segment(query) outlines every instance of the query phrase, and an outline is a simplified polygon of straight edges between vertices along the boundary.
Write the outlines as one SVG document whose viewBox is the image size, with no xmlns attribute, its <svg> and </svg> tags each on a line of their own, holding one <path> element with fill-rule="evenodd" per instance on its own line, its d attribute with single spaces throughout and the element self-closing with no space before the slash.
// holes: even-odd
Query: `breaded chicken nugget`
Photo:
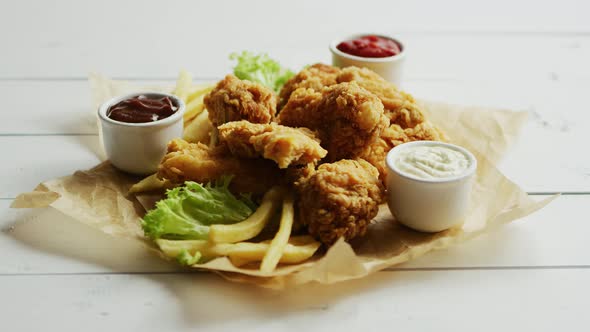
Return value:
<svg viewBox="0 0 590 332">
<path fill-rule="evenodd" d="M 414 99 L 411 95 L 399 90 L 394 84 L 387 81 L 374 72 L 366 68 L 360 68 L 352 66 L 342 69 L 337 78 L 337 82 L 356 82 L 362 87 L 375 95 L 382 101 L 386 114 L 390 120 L 390 124 L 397 124 L 404 128 L 412 128 L 425 120 L 424 115 L 416 104 Z"/>
<path fill-rule="evenodd" d="M 262 159 L 245 159 L 236 157 L 230 154 L 227 147 L 221 146 L 212 148 L 200 143 L 189 143 L 180 139 L 174 139 L 168 143 L 168 152 L 163 159 L 159 167 L 157 175 L 159 179 L 166 179 L 175 184 L 179 185 L 189 180 L 201 183 L 207 183 L 218 179 L 225 175 L 234 175 L 233 179 L 229 188 L 236 193 L 249 193 L 262 194 L 281 181 L 284 176 L 273 161 Z"/>
<path fill-rule="evenodd" d="M 218 126 L 224 123 L 231 121 L 247 120 L 253 123 L 269 123 L 273 120 L 276 113 L 276 96 L 272 90 L 260 84 L 251 82 L 246 80 L 241 80 L 233 75 L 227 75 L 224 79 L 219 82 L 213 90 L 204 97 L 204 102 L 209 113 L 209 119 L 214 126 Z"/>
<path fill-rule="evenodd" d="M 323 89 L 320 93 L 310 89 L 299 89 L 294 92 L 288 102 L 278 115 L 277 120 L 280 124 L 292 127 L 305 127 L 318 132 L 322 146 L 328 150 L 327 161 L 355 158 L 362 154 L 364 150 L 378 138 L 384 128 L 388 126 L 388 119 L 384 116 L 383 106 L 379 99 L 373 94 L 362 88 L 355 82 L 337 84 Z"/>
<path fill-rule="evenodd" d="M 304 165 L 310 163 L 314 163 L 326 156 L 327 151 L 320 146 L 319 140 L 311 130 L 304 128 L 293 128 L 280 125 L 275 123 L 267 124 L 254 124 L 247 121 L 233 121 L 225 124 L 219 127 L 220 141 L 226 144 L 231 152 L 237 156 L 248 158 L 262 157 L 276 162 L 280 168 L 286 168 L 291 165 Z"/>
<path fill-rule="evenodd" d="M 337 83 L 336 78 L 340 70 L 339 68 L 319 63 L 302 70 L 297 74 L 286 82 L 279 94 L 279 111 L 287 103 L 292 93 L 296 90 L 300 88 L 313 89 L 311 90 L 319 91 L 324 87 L 333 85 Z"/>
<path fill-rule="evenodd" d="M 332 244 L 342 236 L 346 241 L 364 235 L 370 222 L 378 214 L 379 204 L 383 201 L 384 189 L 378 177 L 379 173 L 375 167 L 363 160 L 341 160 L 334 163 L 321 164 L 318 169 L 306 178 L 302 179 L 296 187 L 298 200 L 299 214 L 299 219 L 307 228 L 309 233 L 323 243 L 328 245 Z"/>
</svg>

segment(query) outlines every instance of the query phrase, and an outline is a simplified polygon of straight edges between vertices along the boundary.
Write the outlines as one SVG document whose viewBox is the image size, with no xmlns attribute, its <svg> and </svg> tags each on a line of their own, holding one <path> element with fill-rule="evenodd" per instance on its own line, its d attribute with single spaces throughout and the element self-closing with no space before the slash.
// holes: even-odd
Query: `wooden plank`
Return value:
<svg viewBox="0 0 590 332">
<path fill-rule="evenodd" d="M 0 276 L 2 326 L 12 331 L 30 331 L 41 330 L 49 326 L 54 330 L 66 331 L 83 329 L 89 331 L 122 330 L 161 331 L 191 331 L 197 328 L 209 331 L 274 331 L 283 330 L 330 331 L 387 330 L 393 327 L 397 330 L 442 331 L 583 331 L 590 322 L 586 309 L 590 303 L 587 288 L 590 270 L 563 270 L 475 271 L 424 271 L 380 273 L 365 279 L 328 286 L 314 284 L 282 292 L 263 290 L 246 285 L 230 284 L 213 275 L 108 275 Z"/>
<path fill-rule="evenodd" d="M 97 71 L 113 77 L 174 79 L 181 68 L 186 68 L 197 76 L 205 78 L 218 78 L 228 73 L 233 63 L 228 58 L 230 53 L 245 50 L 268 53 L 285 65 L 296 70 L 310 64 L 320 62 L 331 63 L 331 56 L 328 50 L 328 43 L 342 33 L 294 37 L 293 41 L 287 45 L 278 41 L 244 39 L 226 43 L 215 42 L 210 35 L 202 36 L 203 42 L 186 45 L 183 52 L 171 53 L 163 49 L 153 49 L 143 44 L 137 45 L 137 57 L 118 57 L 116 52 L 107 51 L 92 44 L 79 46 L 78 52 L 90 53 L 84 57 L 75 57 L 65 63 L 55 58 L 67 57 L 74 50 L 62 47 L 43 49 L 34 53 L 26 51 L 17 53 L 9 50 L 6 55 L 15 65 L 8 67 L 0 67 L 0 78 L 84 78 L 89 71 Z M 407 46 L 408 53 L 405 68 L 405 77 L 409 79 L 465 79 L 470 81 L 487 80 L 495 81 L 540 80 L 556 77 L 560 79 L 590 78 L 590 68 L 578 65 L 590 56 L 590 37 L 574 35 L 557 36 L 495 35 L 413 34 L 386 30 L 385 33 L 396 34 Z M 201 52 L 201 46 L 207 44 L 210 52 Z M 108 39 L 104 41 L 107 46 L 119 40 Z M 111 48 L 124 48 L 124 45 L 112 45 Z"/>
<path fill-rule="evenodd" d="M 166 263 L 150 253 L 141 245 L 126 239 L 114 239 L 89 227 L 77 223 L 52 209 L 27 211 L 8 209 L 10 200 L 0 201 L 0 229 L 4 230 L 0 235 L 0 251 L 11 254 L 0 256 L 0 274 L 93 273 L 121 272 L 125 273 L 178 271 L 176 265 Z M 456 247 L 432 253 L 406 264 L 393 268 L 398 269 L 510 268 L 556 266 L 590 266 L 590 258 L 586 253 L 590 251 L 590 244 L 587 240 L 587 235 L 590 231 L 590 225 L 575 217 L 590 215 L 590 195 L 570 196 L 561 197 L 539 212 L 504 227 L 497 231 Z"/>
<path fill-rule="evenodd" d="M 33 190 L 38 184 L 46 180 L 72 174 L 76 170 L 92 168 L 102 160 L 102 152 L 98 140 L 98 136 L 8 136 L 0 138 L 0 149 L 6 162 L 0 163 L 0 174 L 4 174 L 0 180 L 0 198 L 13 198 L 20 193 Z"/>
<path fill-rule="evenodd" d="M 458 104 L 487 106 L 529 112 L 529 121 L 524 128 L 516 145 L 509 150 L 500 168 L 508 177 L 521 184 L 529 191 L 537 192 L 552 191 L 551 187 L 561 191 L 569 191 L 590 192 L 590 154 L 577 152 L 583 150 L 583 144 L 590 141 L 590 108 L 584 100 L 590 81 L 568 81 L 548 79 L 524 82 L 519 80 L 502 82 L 481 80 L 472 82 L 460 80 L 424 81 L 417 80 L 408 82 L 406 89 L 418 97 Z M 559 184 L 550 184 L 553 178 L 559 178 Z"/>
<path fill-rule="evenodd" d="M 0 12 L 0 27 L 3 43 L 3 63 L 0 67 L 0 77 L 84 77 L 88 71 L 95 70 L 114 76 L 173 77 L 180 67 L 184 67 L 203 77 L 218 77 L 227 72 L 229 53 L 246 49 L 267 52 L 294 68 L 320 61 L 329 61 L 328 43 L 333 39 L 361 31 L 372 31 L 396 35 L 408 45 L 408 77 L 459 77 L 463 76 L 511 78 L 516 75 L 543 75 L 547 72 L 567 68 L 568 74 L 588 76 L 588 68 L 580 65 L 588 58 L 590 25 L 584 15 L 589 9 L 589 3 L 572 0 L 550 2 L 501 0 L 486 4 L 463 0 L 436 2 L 369 1 L 361 7 L 333 1 L 319 3 L 310 0 L 302 1 L 271 13 L 269 8 L 277 8 L 273 2 L 266 0 L 256 4 L 221 1 L 206 3 L 172 2 L 160 10 L 154 11 L 151 6 L 134 3 L 104 2 L 92 4 L 64 3 L 38 4 L 34 11 L 19 3 L 12 4 L 12 9 Z"/>
<path fill-rule="evenodd" d="M 0 249 L 9 254 L 0 256 L 0 274 L 73 273 L 137 272 L 147 272 L 177 271 L 180 269 L 174 264 L 168 263 L 152 253 L 143 243 L 120 238 L 114 238 L 86 225 L 81 224 L 53 209 L 9 209 L 11 200 L 0 200 Z"/>
</svg>

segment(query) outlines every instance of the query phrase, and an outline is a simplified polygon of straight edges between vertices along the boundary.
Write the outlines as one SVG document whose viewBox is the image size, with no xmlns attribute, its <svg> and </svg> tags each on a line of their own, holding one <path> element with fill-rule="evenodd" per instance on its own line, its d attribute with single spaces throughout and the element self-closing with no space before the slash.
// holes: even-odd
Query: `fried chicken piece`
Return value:
<svg viewBox="0 0 590 332">
<path fill-rule="evenodd" d="M 260 84 L 245 80 L 241 80 L 233 75 L 228 75 L 217 84 L 215 88 L 204 97 L 204 102 L 209 114 L 209 118 L 215 127 L 230 121 L 246 120 L 253 123 L 269 123 L 273 120 L 276 113 L 276 96 L 272 90 Z"/>
<path fill-rule="evenodd" d="M 321 125 L 323 113 L 318 111 L 318 107 L 323 98 L 322 92 L 311 88 L 297 88 L 291 95 L 287 104 L 283 108 L 275 120 L 279 123 L 287 126 L 298 127 L 316 128 Z"/>
<path fill-rule="evenodd" d="M 408 128 L 404 129 L 397 124 L 393 124 L 384 129 L 377 141 L 370 145 L 360 157 L 369 162 L 378 169 L 380 179 L 384 184 L 386 180 L 387 170 L 385 163 L 385 159 L 388 152 L 395 147 L 403 143 L 419 140 L 442 141 L 446 141 L 444 134 L 437 128 L 427 121 L 419 124 L 412 128 Z"/>
<path fill-rule="evenodd" d="M 339 68 L 319 63 L 302 70 L 297 74 L 286 82 L 279 94 L 279 102 L 278 109 L 280 110 L 288 101 L 292 93 L 296 90 L 300 88 L 313 89 L 311 90 L 319 91 L 324 87 L 333 85 L 337 83 L 336 78 L 340 70 Z"/>
<path fill-rule="evenodd" d="M 307 228 L 309 233 L 323 243 L 328 245 L 332 244 L 342 236 L 347 241 L 365 234 L 370 221 L 378 214 L 379 204 L 383 201 L 384 189 L 378 177 L 379 173 L 375 167 L 362 159 L 360 160 L 341 160 L 334 163 L 323 164 L 312 174 L 307 178 L 302 180 L 296 188 L 298 197 L 299 219 Z"/>
<path fill-rule="evenodd" d="M 321 93 L 311 89 L 297 89 L 291 96 L 288 102 L 279 114 L 277 120 L 280 124 L 292 127 L 305 127 L 318 132 L 322 146 L 328 150 L 328 161 L 336 161 L 342 159 L 353 159 L 362 154 L 364 150 L 378 138 L 382 130 L 388 126 L 388 120 L 384 114 L 382 103 L 375 95 L 362 88 L 354 82 L 333 85 L 322 89 Z"/>
<path fill-rule="evenodd" d="M 280 125 L 275 123 L 267 124 L 254 124 L 247 121 L 233 121 L 218 127 L 221 142 L 227 144 L 231 153 L 239 157 L 254 158 L 261 156 L 274 161 L 278 164 L 279 168 L 286 168 L 291 165 L 303 165 L 316 162 L 326 156 L 327 151 L 320 146 L 319 140 L 311 130 L 304 128 L 293 128 Z"/>
<path fill-rule="evenodd" d="M 426 120 L 423 113 L 420 109 L 412 96 L 400 90 L 393 84 L 387 81 L 374 72 L 366 68 L 360 68 L 352 66 L 342 69 L 337 78 L 338 83 L 356 81 L 360 86 L 374 94 L 382 101 L 386 114 L 390 120 L 390 124 L 397 124 L 404 128 L 412 128 Z"/>
<path fill-rule="evenodd" d="M 263 194 L 274 185 L 278 184 L 283 177 L 282 173 L 272 161 L 261 159 L 243 159 L 231 155 L 227 147 L 221 146 L 212 148 L 200 143 L 189 143 L 180 139 L 175 139 L 168 143 L 168 152 L 163 159 L 159 167 L 157 175 L 159 179 L 166 179 L 175 184 L 181 184 L 187 181 L 193 181 L 201 183 L 205 183 L 216 180 L 225 175 L 234 175 L 229 189 L 237 193 L 246 193 Z"/>
</svg>

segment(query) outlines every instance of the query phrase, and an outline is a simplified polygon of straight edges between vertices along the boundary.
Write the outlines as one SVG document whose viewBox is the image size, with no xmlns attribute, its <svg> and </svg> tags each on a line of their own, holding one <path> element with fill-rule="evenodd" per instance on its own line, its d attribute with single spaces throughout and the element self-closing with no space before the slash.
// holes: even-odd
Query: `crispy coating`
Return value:
<svg viewBox="0 0 590 332">
<path fill-rule="evenodd" d="M 224 79 L 219 82 L 213 90 L 204 97 L 204 102 L 209 113 L 209 118 L 214 127 L 230 121 L 246 120 L 255 123 L 269 123 L 273 120 L 276 113 L 276 96 L 272 90 L 260 84 L 251 82 L 246 80 L 241 80 L 233 75 L 227 75 Z"/>
<path fill-rule="evenodd" d="M 230 190 L 239 193 L 251 193 L 260 194 L 264 193 L 274 185 L 278 184 L 283 176 L 280 171 L 272 161 L 261 159 L 243 159 L 231 155 L 226 147 L 221 146 L 212 149 L 201 143 L 189 143 L 180 139 L 174 139 L 168 143 L 168 151 L 159 166 L 158 178 L 168 180 L 175 184 L 181 184 L 188 180 L 202 183 L 206 183 L 218 179 L 224 175 L 233 175 Z"/>
<path fill-rule="evenodd" d="M 379 169 L 380 177 L 384 182 L 386 177 L 385 158 L 389 150 L 402 143 L 419 140 L 445 140 L 444 134 L 427 120 L 424 114 L 412 96 L 400 90 L 393 84 L 385 80 L 370 69 L 354 67 L 343 68 L 337 78 L 338 82 L 356 82 L 362 87 L 374 94 L 380 99 L 384 106 L 384 111 L 390 122 L 390 126 L 381 133 L 380 137 L 365 150 L 361 157 Z"/>
<path fill-rule="evenodd" d="M 446 141 L 444 134 L 437 128 L 427 121 L 419 124 L 412 128 L 408 128 L 404 129 L 400 126 L 396 124 L 392 124 L 384 130 L 379 138 L 365 150 L 361 157 L 370 163 L 378 169 L 380 179 L 385 183 L 387 172 L 385 161 L 387 153 L 393 148 L 403 143 L 419 140 Z"/>
<path fill-rule="evenodd" d="M 286 82 L 279 94 L 279 111 L 287 103 L 292 93 L 296 90 L 300 88 L 313 89 L 311 90 L 319 91 L 324 87 L 333 85 L 337 83 L 336 78 L 340 70 L 339 68 L 319 63 L 302 70 L 297 74 Z"/>
<path fill-rule="evenodd" d="M 385 110 L 385 114 L 389 117 L 391 124 L 397 124 L 404 128 L 412 128 L 425 120 L 424 115 L 416 104 L 414 98 L 410 95 L 400 90 L 393 84 L 385 80 L 380 76 L 374 72 L 366 68 L 360 68 L 352 66 L 342 69 L 337 78 L 337 82 L 349 82 L 353 81 L 357 82 L 360 86 L 374 94 L 382 101 Z"/>
<path fill-rule="evenodd" d="M 319 140 L 311 130 L 304 128 L 293 128 L 280 125 L 275 123 L 267 124 L 254 124 L 247 121 L 230 122 L 218 127 L 221 141 L 226 143 L 233 155 L 248 158 L 262 157 L 276 162 L 280 168 L 286 168 L 291 165 L 304 165 L 310 163 L 314 163 L 326 156 L 327 151 L 320 146 Z"/>
<path fill-rule="evenodd" d="M 297 88 L 291 95 L 288 102 L 278 115 L 276 121 L 281 124 L 294 127 L 299 127 L 316 128 L 320 126 L 322 119 L 322 112 L 318 111 L 318 107 L 323 98 L 323 94 L 320 89 L 319 91 L 311 88 Z"/>
<path fill-rule="evenodd" d="M 299 89 L 295 91 L 276 119 L 280 124 L 293 127 L 305 127 L 318 132 L 322 146 L 328 150 L 327 161 L 336 161 L 342 159 L 353 159 L 361 155 L 367 146 L 373 144 L 384 128 L 388 126 L 388 120 L 384 114 L 383 105 L 377 97 L 354 82 L 338 84 L 322 89 L 321 93 L 311 89 Z"/>
<path fill-rule="evenodd" d="M 371 221 L 377 214 L 384 193 L 384 189 L 378 177 L 377 169 L 364 160 L 341 160 L 334 163 L 322 164 L 313 174 L 302 180 L 297 187 L 299 214 L 300 221 L 307 227 L 309 233 L 323 243 L 328 245 L 332 244 L 342 236 L 347 241 L 365 234 L 368 226 Z"/>
</svg>

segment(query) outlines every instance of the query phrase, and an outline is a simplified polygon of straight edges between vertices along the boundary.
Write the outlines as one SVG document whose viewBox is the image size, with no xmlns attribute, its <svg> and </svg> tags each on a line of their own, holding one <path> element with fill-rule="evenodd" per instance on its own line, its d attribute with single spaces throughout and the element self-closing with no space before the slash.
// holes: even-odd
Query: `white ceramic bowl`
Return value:
<svg viewBox="0 0 590 332">
<path fill-rule="evenodd" d="M 337 67 L 345 67 L 350 66 L 365 67 L 374 71 L 388 81 L 393 83 L 399 86 L 401 84 L 403 71 L 403 66 L 406 55 L 406 47 L 397 39 L 382 35 L 376 34 L 356 34 L 350 36 L 332 41 L 329 46 L 332 56 L 332 64 Z M 356 39 L 368 35 L 373 35 L 393 40 L 400 46 L 401 52 L 394 56 L 379 58 L 362 57 L 348 54 L 337 49 L 337 45 L 342 41 Z"/>
<path fill-rule="evenodd" d="M 115 167 L 126 172 L 141 175 L 151 174 L 156 172 L 159 164 L 166 152 L 168 142 L 175 138 L 182 137 L 183 129 L 183 116 L 185 109 L 184 101 L 170 94 L 155 92 L 144 92 L 131 94 L 113 98 L 104 103 L 99 107 L 98 114 L 100 121 L 101 133 L 103 144 L 107 157 Z M 179 107 L 174 114 L 166 118 L 157 121 L 142 123 L 129 123 L 117 121 L 107 117 L 107 112 L 111 106 L 116 104 L 123 100 L 135 97 L 139 95 L 156 96 L 162 97 L 167 96 Z"/>
<path fill-rule="evenodd" d="M 398 222 L 418 231 L 429 232 L 438 232 L 462 224 L 466 215 L 469 205 L 469 197 L 471 192 L 473 180 L 477 166 L 477 161 L 471 152 L 457 145 L 433 141 L 416 141 L 399 145 L 391 150 L 386 157 L 386 163 L 388 171 L 387 180 L 387 199 L 389 208 Z M 468 168 L 459 175 L 447 178 L 427 179 L 422 179 L 403 172 L 395 164 L 398 154 L 405 149 L 423 145 L 430 146 L 444 146 L 460 152 L 465 155 L 469 163 Z"/>
</svg>

